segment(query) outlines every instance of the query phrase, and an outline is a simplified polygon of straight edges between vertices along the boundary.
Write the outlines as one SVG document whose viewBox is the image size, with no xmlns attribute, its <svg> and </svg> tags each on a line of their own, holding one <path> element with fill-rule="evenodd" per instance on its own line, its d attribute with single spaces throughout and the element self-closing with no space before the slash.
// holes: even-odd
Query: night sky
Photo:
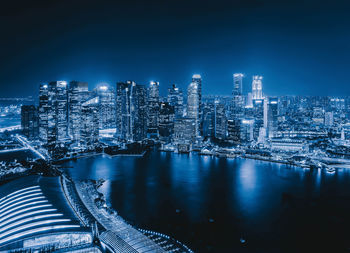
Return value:
<svg viewBox="0 0 350 253">
<path fill-rule="evenodd" d="M 146 1 L 130 0 L 121 2 L 117 1 L 64 1 L 14 1 L 0 7 L 0 27 L 1 31 L 0 50 L 0 97 L 36 95 L 39 83 L 55 80 L 79 80 L 88 82 L 91 89 L 101 82 L 107 82 L 114 87 L 116 82 L 130 79 L 142 84 L 147 84 L 151 80 L 160 80 L 161 92 L 164 96 L 170 84 L 175 83 L 185 89 L 189 83 L 194 72 L 203 76 L 203 94 L 230 94 L 232 90 L 232 73 L 241 72 L 246 75 L 244 82 L 245 90 L 250 89 L 252 74 L 264 75 L 264 92 L 268 95 L 350 95 L 350 5 L 349 1 L 266 0 L 196 1 L 189 0 L 185 1 Z"/>
</svg>

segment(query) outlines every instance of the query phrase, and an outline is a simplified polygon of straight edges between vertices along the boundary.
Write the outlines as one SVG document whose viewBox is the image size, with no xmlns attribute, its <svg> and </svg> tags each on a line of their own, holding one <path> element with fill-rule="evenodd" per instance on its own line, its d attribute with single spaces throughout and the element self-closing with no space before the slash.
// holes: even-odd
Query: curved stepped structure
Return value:
<svg viewBox="0 0 350 253">
<path fill-rule="evenodd" d="M 106 205 L 96 187 L 92 182 L 75 182 L 63 175 L 59 177 L 47 177 L 36 175 L 32 175 L 13 180 L 0 186 L 0 252 L 89 252 L 138 253 L 191 252 L 187 247 L 167 236 L 150 231 L 140 231 L 131 226 Z"/>
<path fill-rule="evenodd" d="M 39 250 L 46 249 L 63 249 L 68 247 L 92 245 L 92 236 L 90 230 L 83 227 L 80 221 L 72 211 L 69 206 L 62 191 L 61 191 L 58 177 L 27 176 L 10 182 L 0 186 L 0 250 L 33 249 Z"/>
</svg>

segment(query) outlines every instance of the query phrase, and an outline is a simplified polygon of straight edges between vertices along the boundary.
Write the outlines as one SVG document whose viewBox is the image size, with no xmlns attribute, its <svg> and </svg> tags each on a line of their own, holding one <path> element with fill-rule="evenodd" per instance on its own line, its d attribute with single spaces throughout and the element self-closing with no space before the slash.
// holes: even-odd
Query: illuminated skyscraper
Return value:
<svg viewBox="0 0 350 253">
<path fill-rule="evenodd" d="M 202 133 L 202 123 L 203 117 L 202 112 L 203 114 L 202 101 L 202 80 L 201 75 L 197 74 L 194 74 L 192 77 L 192 84 L 193 82 L 198 84 L 198 92 L 197 90 L 198 96 L 198 130 L 197 135 L 203 134 Z"/>
<path fill-rule="evenodd" d="M 278 98 L 274 97 L 268 97 L 270 98 L 265 98 L 264 103 L 264 128 L 266 129 L 266 133 L 267 137 L 271 138 L 274 137 L 277 130 L 277 124 L 278 124 L 277 120 L 278 114 Z"/>
<path fill-rule="evenodd" d="M 218 101 L 215 101 L 215 137 L 218 139 L 224 140 L 226 137 L 226 123 L 225 106 Z"/>
<path fill-rule="evenodd" d="M 151 81 L 148 88 L 148 136 L 152 138 L 157 138 L 159 135 L 159 82 L 157 82 Z"/>
<path fill-rule="evenodd" d="M 174 127 L 175 111 L 174 106 L 170 105 L 171 104 L 167 102 L 163 102 L 161 103 L 160 104 L 159 125 L 159 134 L 162 140 L 166 141 L 170 141 L 172 136 L 174 132 Z"/>
<path fill-rule="evenodd" d="M 252 87 L 252 98 L 253 100 L 258 99 L 263 99 L 262 86 L 262 81 L 263 77 L 261 76 L 255 75 L 257 76 L 253 76 Z"/>
<path fill-rule="evenodd" d="M 59 147 L 68 140 L 68 107 L 67 86 L 67 82 L 63 81 L 55 81 L 48 84 L 41 84 L 39 92 L 39 136 L 42 141 L 46 144 L 51 155 L 57 151 L 56 147 Z"/>
<path fill-rule="evenodd" d="M 193 119 L 195 123 L 195 130 L 196 136 L 199 136 L 199 132 L 200 116 L 199 112 L 200 108 L 199 101 L 199 86 L 197 82 L 193 82 L 188 86 L 187 93 L 187 117 Z"/>
<path fill-rule="evenodd" d="M 37 108 L 33 105 L 22 105 L 21 110 L 21 123 L 22 133 L 29 139 L 34 139 L 38 137 L 38 112 Z"/>
<path fill-rule="evenodd" d="M 55 81 L 49 83 L 49 105 L 50 107 L 48 117 L 48 121 L 49 135 L 48 137 L 49 145 L 51 144 L 56 145 L 60 143 L 64 143 L 67 139 L 68 127 L 67 112 L 68 114 L 67 99 L 67 81 Z"/>
<path fill-rule="evenodd" d="M 241 121 L 237 119 L 232 120 L 232 119 L 227 121 L 227 139 L 231 142 L 236 144 L 240 144 L 241 142 L 241 134 L 240 129 Z"/>
<path fill-rule="evenodd" d="M 98 143 L 99 135 L 99 116 L 98 112 L 99 102 L 99 98 L 95 97 L 85 102 L 81 103 L 80 109 L 80 126 L 79 141 L 82 146 L 88 149 L 94 149 Z"/>
<path fill-rule="evenodd" d="M 116 98 L 117 104 L 117 112 L 116 119 L 117 131 L 117 136 L 121 139 L 125 141 L 140 141 L 147 137 L 147 92 L 145 86 L 139 85 L 132 81 L 126 81 L 117 83 L 117 94 Z"/>
<path fill-rule="evenodd" d="M 233 99 L 232 114 L 232 118 L 235 119 L 241 118 L 243 115 L 244 99 L 242 90 L 243 86 L 243 79 L 244 75 L 240 73 L 237 73 L 233 75 Z"/>
<path fill-rule="evenodd" d="M 50 109 L 49 102 L 48 88 L 48 84 L 41 84 L 39 90 L 39 105 L 38 109 L 39 125 L 39 138 L 42 142 L 47 143 L 48 137 L 48 113 Z"/>
<path fill-rule="evenodd" d="M 241 142 L 245 143 L 246 142 L 250 142 L 254 140 L 254 119 L 242 119 L 240 125 L 240 136 Z"/>
<path fill-rule="evenodd" d="M 69 135 L 71 139 L 75 142 L 79 142 L 80 136 L 80 128 L 82 123 L 81 114 L 81 109 L 82 103 L 84 103 L 88 98 L 88 84 L 85 82 L 72 81 L 69 83 L 68 98 L 68 106 L 69 110 L 68 114 L 69 120 Z"/>
<path fill-rule="evenodd" d="M 115 93 L 113 89 L 106 84 L 102 84 L 95 88 L 94 91 L 95 95 L 99 97 L 99 105 L 98 109 L 99 115 L 99 129 L 101 130 L 108 129 L 112 129 L 116 127 L 116 119 L 115 121 L 116 114 Z"/>
<path fill-rule="evenodd" d="M 57 119 L 55 120 L 57 120 L 56 125 L 57 123 L 57 141 L 61 142 L 61 143 L 67 140 L 68 136 L 68 107 L 67 86 L 67 82 L 65 81 L 59 81 L 55 82 L 52 82 L 48 85 L 52 93 L 55 100 L 55 111 Z"/>
<path fill-rule="evenodd" d="M 215 135 L 215 131 L 214 133 L 215 127 L 215 108 L 214 103 L 208 102 L 204 103 L 203 104 L 203 137 L 214 137 Z"/>
<path fill-rule="evenodd" d="M 131 139 L 131 122 L 130 105 L 130 101 L 131 87 L 133 82 L 131 81 L 127 81 L 125 82 L 118 82 L 116 86 L 116 134 L 120 139 L 125 140 Z"/>
<path fill-rule="evenodd" d="M 260 128 L 264 127 L 264 99 L 254 99 L 253 102 L 252 115 L 251 115 L 254 119 L 253 125 L 254 129 L 253 132 L 253 136 L 256 141 L 259 136 L 260 132 Z"/>
<path fill-rule="evenodd" d="M 194 74 L 192 77 L 192 82 L 194 82 L 198 84 L 198 88 L 199 100 L 200 105 L 202 101 L 202 80 L 201 75 L 197 74 Z"/>
<path fill-rule="evenodd" d="M 173 139 L 175 143 L 182 143 L 191 144 L 195 141 L 196 135 L 196 123 L 194 119 L 193 118 L 185 117 L 181 117 L 183 118 L 179 118 L 175 119 L 174 126 L 174 135 Z"/>
<path fill-rule="evenodd" d="M 236 73 L 234 74 L 233 75 L 233 95 L 235 96 L 239 96 L 243 94 L 243 79 L 244 75 L 241 73 Z"/>
<path fill-rule="evenodd" d="M 147 90 L 145 86 L 143 85 L 133 83 L 131 93 L 130 103 L 131 107 L 130 109 L 131 115 L 131 125 L 132 141 L 141 141 L 147 137 Z"/>
<path fill-rule="evenodd" d="M 183 107 L 183 93 L 181 89 L 175 86 L 177 85 L 173 84 L 171 88 L 168 89 L 168 95 L 167 99 L 168 103 L 172 106 L 174 106 L 175 112 L 175 117 L 182 117 L 184 108 Z"/>
</svg>

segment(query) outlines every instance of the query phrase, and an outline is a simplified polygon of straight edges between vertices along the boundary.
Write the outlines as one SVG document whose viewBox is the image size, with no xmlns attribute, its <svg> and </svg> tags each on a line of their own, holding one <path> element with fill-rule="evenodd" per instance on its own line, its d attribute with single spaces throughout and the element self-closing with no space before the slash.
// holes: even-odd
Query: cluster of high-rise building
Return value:
<svg viewBox="0 0 350 253">
<path fill-rule="evenodd" d="M 22 131 L 29 139 L 39 139 L 47 148 L 50 153 L 60 152 L 63 148 L 72 147 L 84 149 L 94 149 L 99 143 L 100 134 L 104 132 L 112 133 L 114 138 L 122 142 L 135 142 L 147 139 L 159 139 L 171 141 L 174 133 L 175 118 L 183 117 L 184 113 L 183 95 L 182 90 L 174 85 L 169 90 L 168 98 L 161 98 L 159 94 L 159 82 L 151 81 L 148 86 L 138 84 L 133 81 L 118 82 L 115 88 L 103 83 L 90 91 L 87 83 L 75 81 L 68 82 L 64 81 L 57 81 L 48 83 L 40 84 L 38 108 L 33 105 L 22 107 Z M 199 125 L 199 113 L 193 112 Z M 194 95 L 198 96 L 198 90 Z"/>
<path fill-rule="evenodd" d="M 185 145 L 200 144 L 204 140 L 222 141 L 234 144 L 244 144 L 253 142 L 265 144 L 267 140 L 284 137 L 286 132 L 293 132 L 318 131 L 326 128 L 335 130 L 347 136 L 346 125 L 350 106 L 349 99 L 325 97 L 320 98 L 297 96 L 269 97 L 263 93 L 263 77 L 258 75 L 253 76 L 251 84 L 251 91 L 244 95 L 243 88 L 244 74 L 237 73 L 233 75 L 233 87 L 232 96 L 227 97 L 219 96 L 202 96 L 202 79 L 200 75 L 194 74 L 185 94 L 176 84 L 169 87 L 167 96 L 161 97 L 159 91 L 159 82 L 151 81 L 148 86 L 139 84 L 132 81 L 118 82 L 114 88 L 104 83 L 89 91 L 87 83 L 75 81 L 57 81 L 39 85 L 39 106 L 22 106 L 22 123 L 23 133 L 31 139 L 39 138 L 50 152 L 56 152 L 63 148 L 72 147 L 83 149 L 95 149 L 103 133 L 108 132 L 113 139 L 123 143 L 139 142 L 151 139 L 178 145 Z M 346 126 L 337 130 L 335 126 Z"/>
</svg>

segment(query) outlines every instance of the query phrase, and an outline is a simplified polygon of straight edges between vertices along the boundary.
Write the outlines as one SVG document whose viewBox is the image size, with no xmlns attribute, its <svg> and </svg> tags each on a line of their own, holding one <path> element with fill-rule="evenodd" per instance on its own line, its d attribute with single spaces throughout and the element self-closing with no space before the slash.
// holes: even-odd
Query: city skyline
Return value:
<svg viewBox="0 0 350 253">
<path fill-rule="evenodd" d="M 42 0 L 34 1 L 16 0 L 1 3 L 0 15 L 0 251 L 23 252 L 165 253 L 278 252 L 349 252 L 350 196 L 350 87 L 348 80 L 350 49 L 350 0 L 323 1 L 313 0 L 148 0 Z"/>
<path fill-rule="evenodd" d="M 269 94 L 269 96 L 287 96 L 328 97 L 344 97 L 349 96 L 341 92 L 334 91 L 333 93 L 324 94 L 320 94 L 316 92 L 304 93 L 286 93 L 276 94 L 276 92 L 271 91 L 271 87 L 265 84 L 266 79 L 264 75 L 257 75 L 256 74 L 249 75 L 239 72 L 233 72 L 229 78 L 231 77 L 231 81 L 225 85 L 225 91 L 222 93 L 217 92 L 209 93 L 206 89 L 205 79 L 202 83 L 202 96 L 230 96 L 234 97 L 234 87 L 235 75 L 242 75 L 241 80 L 241 90 L 243 95 L 249 95 L 252 90 L 252 82 L 255 77 L 261 78 L 261 79 L 264 84 L 264 94 Z M 124 80 L 110 81 L 112 82 L 104 81 L 98 82 L 92 84 L 88 82 L 83 78 L 79 79 L 56 79 L 57 81 L 62 82 L 75 82 L 84 83 L 87 85 L 88 89 L 92 90 L 102 86 L 108 87 L 113 89 L 117 83 L 131 81 L 141 85 L 146 85 L 152 82 L 157 82 L 159 86 L 159 92 L 160 96 L 166 96 L 170 88 L 175 85 L 177 87 L 181 89 L 186 90 L 188 86 L 191 82 L 191 76 L 196 75 L 203 77 L 203 75 L 197 72 L 189 75 L 187 82 L 180 84 L 176 82 L 162 83 L 157 79 L 144 80 L 139 82 L 134 79 L 130 78 Z M 11 94 L 7 96 L 2 96 L 1 99 L 10 99 L 14 98 L 23 99 L 29 97 L 35 98 L 38 94 L 36 88 L 33 93 L 33 89 L 31 92 L 22 96 L 16 96 L 15 94 Z M 37 83 L 35 88 L 39 85 L 43 85 L 52 82 L 56 82 L 55 79 L 48 79 L 48 80 Z"/>
<path fill-rule="evenodd" d="M 173 85 L 169 87 L 167 96 L 162 96 L 159 91 L 160 82 L 150 81 L 148 85 L 139 84 L 133 81 L 117 82 L 115 88 L 106 84 L 99 85 L 90 91 L 86 82 L 71 81 L 57 81 L 41 84 L 39 91 L 39 106 L 22 106 L 22 128 L 28 138 L 39 138 L 44 144 L 51 157 L 56 159 L 66 153 L 66 148 L 77 149 L 96 150 L 101 148 L 99 141 L 108 136 L 122 145 L 136 143 L 140 144 L 150 140 L 159 141 L 164 145 L 176 145 L 179 152 L 188 152 L 207 139 L 214 142 L 226 142 L 230 145 L 250 144 L 267 147 L 284 135 L 283 131 L 318 131 L 322 129 L 331 133 L 333 131 L 344 140 L 344 132 L 348 121 L 346 117 L 349 106 L 349 97 L 342 98 L 324 97 L 317 101 L 316 97 L 271 96 L 264 92 L 263 76 L 256 75 L 252 76 L 251 91 L 245 94 L 242 89 L 244 74 L 236 73 L 232 75 L 232 97 L 218 96 L 202 97 L 202 75 L 194 74 L 185 94 L 182 89 Z M 289 140 L 282 138 L 283 145 L 290 145 Z M 300 119 L 299 113 L 306 113 L 307 117 Z M 298 142 L 293 144 L 295 148 L 299 148 Z M 295 111 L 290 115 L 289 110 Z M 335 127 L 335 115 L 337 123 Z"/>
</svg>

